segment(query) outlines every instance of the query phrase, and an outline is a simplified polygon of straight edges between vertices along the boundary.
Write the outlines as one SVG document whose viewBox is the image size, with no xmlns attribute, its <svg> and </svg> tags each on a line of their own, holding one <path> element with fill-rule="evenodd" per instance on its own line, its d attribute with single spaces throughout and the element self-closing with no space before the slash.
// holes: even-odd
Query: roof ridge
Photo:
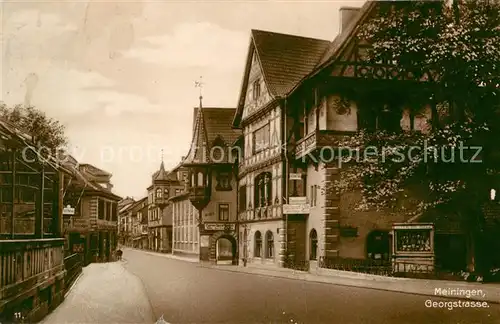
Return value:
<svg viewBox="0 0 500 324">
<path fill-rule="evenodd" d="M 282 36 L 286 36 L 298 38 L 313 40 L 318 41 L 323 41 L 330 42 L 330 40 L 313 37 L 304 36 L 292 34 L 288 34 L 284 33 L 271 31 L 267 30 L 253 29 L 251 29 L 251 32 L 260 32 L 265 33 L 278 35 Z"/>
</svg>

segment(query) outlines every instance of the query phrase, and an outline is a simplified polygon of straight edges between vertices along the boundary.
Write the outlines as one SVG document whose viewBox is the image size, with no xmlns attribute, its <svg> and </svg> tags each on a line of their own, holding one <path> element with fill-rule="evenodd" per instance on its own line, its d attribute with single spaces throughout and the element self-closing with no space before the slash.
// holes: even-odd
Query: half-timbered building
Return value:
<svg viewBox="0 0 500 324">
<path fill-rule="evenodd" d="M 236 187 L 237 183 L 234 174 L 234 162 L 240 152 L 233 150 L 233 144 L 241 134 L 238 130 L 232 129 L 232 120 L 236 109 L 226 108 L 208 108 L 202 107 L 202 99 L 200 95 L 200 107 L 194 111 L 196 115 L 191 146 L 189 152 L 182 162 L 182 167 L 188 170 L 188 193 L 190 202 L 196 209 L 195 217 L 196 224 L 199 228 L 199 257 L 201 262 L 215 262 L 222 260 L 237 264 L 238 260 L 238 244 Z"/>
<path fill-rule="evenodd" d="M 112 260 L 112 253 L 115 249 L 118 242 L 118 202 L 121 198 L 111 192 L 112 186 L 110 182 L 111 174 L 88 164 L 79 164 L 73 157 L 69 156 L 65 163 L 77 176 L 70 179 L 67 184 L 67 189 L 64 193 L 63 201 L 65 206 L 63 210 L 64 224 L 64 234 L 66 238 L 66 253 L 80 253 L 85 264 L 92 262 L 106 262 Z"/>
<path fill-rule="evenodd" d="M 306 196 L 311 209 L 302 220 L 288 221 L 289 227 L 293 222 L 295 229 L 289 229 L 295 244 L 289 244 L 289 251 L 296 262 L 321 260 L 323 265 L 348 259 L 377 261 L 381 264 L 401 263 L 406 267 L 408 261 L 418 268 L 425 267 L 432 270 L 437 261 L 441 262 L 449 255 L 461 255 L 461 264 L 465 266 L 466 252 L 465 246 L 459 251 L 451 251 L 449 241 L 461 234 L 453 224 L 435 224 L 432 218 L 428 219 L 430 223 L 410 224 L 424 219 L 410 218 L 410 213 L 386 211 L 380 212 L 370 211 L 366 212 L 356 211 L 354 207 L 360 200 L 359 193 L 353 192 L 340 195 L 333 190 L 321 190 L 327 187 L 332 187 L 342 171 L 342 167 L 328 152 L 338 153 L 340 139 L 363 129 L 370 131 L 427 131 L 433 108 L 430 101 L 416 108 L 410 99 L 415 92 L 431 94 L 432 89 L 429 85 L 435 76 L 429 71 L 404 71 L 394 62 L 368 62 L 367 51 L 370 45 L 358 36 L 362 24 L 376 13 L 378 5 L 388 5 L 370 1 L 360 8 L 341 8 L 340 32 L 317 62 L 313 72 L 296 85 L 288 95 L 290 101 L 289 112 L 293 117 L 292 138 L 295 148 L 292 172 L 302 174 L 304 186 L 295 192 L 299 196 Z M 399 251 L 404 241 L 418 242 L 410 250 Z M 401 222 L 397 235 L 393 238 L 393 225 Z M 301 235 L 297 235 L 297 223 L 302 223 L 306 230 L 300 229 Z M 442 240 L 439 250 L 434 248 L 436 240 Z M 464 269 L 460 266 L 451 270 Z M 295 181 L 293 187 L 298 187 Z"/>
<path fill-rule="evenodd" d="M 243 149 L 242 157 L 238 163 L 238 192 L 239 218 L 241 225 L 240 255 L 246 262 L 257 263 L 265 263 L 284 266 L 286 257 L 287 225 L 281 208 L 286 201 L 288 184 L 286 180 L 289 162 L 289 157 L 283 149 L 290 138 L 293 118 L 287 113 L 289 102 L 287 95 L 299 81 L 311 72 L 329 45 L 328 41 L 256 30 L 252 30 L 243 81 L 236 113 L 233 122 L 233 126 L 242 130 L 243 136 L 239 144 Z M 303 224 L 297 233 L 306 231 Z"/>
</svg>

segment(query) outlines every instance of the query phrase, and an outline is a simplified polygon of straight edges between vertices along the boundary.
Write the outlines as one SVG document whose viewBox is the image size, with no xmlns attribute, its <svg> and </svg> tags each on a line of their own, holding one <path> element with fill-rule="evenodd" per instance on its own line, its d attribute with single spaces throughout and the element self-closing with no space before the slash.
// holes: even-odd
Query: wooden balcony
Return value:
<svg viewBox="0 0 500 324">
<path fill-rule="evenodd" d="M 324 148 L 327 147 L 334 149 L 337 148 L 340 142 L 344 137 L 349 136 L 356 132 L 351 132 L 328 130 L 315 130 L 315 131 L 307 135 L 298 141 L 295 147 L 295 159 L 305 159 L 308 154 L 316 154 Z M 328 154 L 332 153 L 332 149 L 328 149 Z"/>
<path fill-rule="evenodd" d="M 36 295 L 38 291 L 41 291 L 58 281 L 63 283 L 65 273 L 64 264 L 64 239 L 60 238 L 53 238 L 49 239 L 7 240 L 0 240 L 0 262 L 1 266 L 0 273 L 0 314 L 9 313 L 15 308 L 18 313 L 16 301 L 21 300 L 34 302 L 32 297 Z M 27 313 L 37 305 L 27 307 L 25 302 L 23 309 L 28 309 Z"/>
</svg>

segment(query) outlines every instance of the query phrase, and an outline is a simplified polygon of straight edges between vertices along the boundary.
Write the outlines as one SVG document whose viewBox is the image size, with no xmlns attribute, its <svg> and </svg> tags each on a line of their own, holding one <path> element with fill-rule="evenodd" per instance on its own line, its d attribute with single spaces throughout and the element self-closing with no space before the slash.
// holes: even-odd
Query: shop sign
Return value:
<svg viewBox="0 0 500 324">
<path fill-rule="evenodd" d="M 69 205 L 67 205 L 67 206 L 63 208 L 63 215 L 74 215 L 75 213 L 75 208 L 73 208 Z"/>
<path fill-rule="evenodd" d="M 309 214 L 310 212 L 310 205 L 308 204 L 296 204 L 298 205 L 292 204 L 284 204 L 283 207 L 283 214 Z"/>
<path fill-rule="evenodd" d="M 204 227 L 206 231 L 234 231 L 235 229 L 235 224 L 215 223 L 206 223 L 205 222 Z"/>
<path fill-rule="evenodd" d="M 306 205 L 307 203 L 307 197 L 303 196 L 305 197 L 289 197 L 289 204 L 292 205 Z"/>
</svg>

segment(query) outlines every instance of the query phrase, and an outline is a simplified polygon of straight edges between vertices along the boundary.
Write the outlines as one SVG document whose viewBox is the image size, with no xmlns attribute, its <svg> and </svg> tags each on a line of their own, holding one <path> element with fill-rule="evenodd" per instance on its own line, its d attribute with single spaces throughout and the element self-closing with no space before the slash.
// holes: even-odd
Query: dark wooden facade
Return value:
<svg viewBox="0 0 500 324">
<path fill-rule="evenodd" d="M 64 253 L 64 240 L 62 236 L 62 199 L 63 179 L 67 174 L 52 161 L 42 158 L 29 149 L 28 139 L 2 122 L 0 129 L 1 140 L 0 155 L 0 275 L 0 322 L 38 321 L 63 300 L 63 292 L 65 284 Z"/>
</svg>

